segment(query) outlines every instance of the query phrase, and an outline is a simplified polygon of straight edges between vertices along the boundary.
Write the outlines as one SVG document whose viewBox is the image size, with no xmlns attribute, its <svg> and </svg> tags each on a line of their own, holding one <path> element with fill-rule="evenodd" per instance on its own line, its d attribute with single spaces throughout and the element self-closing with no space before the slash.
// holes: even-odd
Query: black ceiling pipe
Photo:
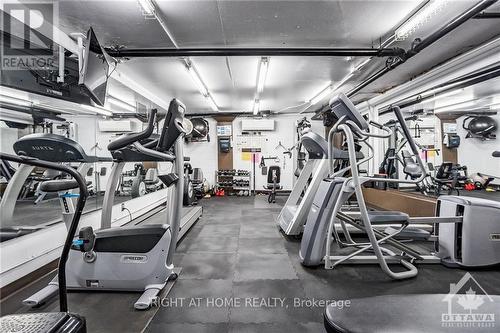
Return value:
<svg viewBox="0 0 500 333">
<path fill-rule="evenodd" d="M 414 52 L 418 53 L 453 30 L 478 14 L 484 10 L 497 2 L 497 0 L 486 0 L 477 4 L 465 12 L 456 17 L 450 22 L 417 44 L 413 50 Z"/>
<path fill-rule="evenodd" d="M 106 49 L 109 55 L 117 58 L 124 57 L 128 58 L 137 57 L 181 57 L 234 56 L 340 56 L 344 57 L 346 56 L 361 57 L 365 56 L 376 57 L 404 56 L 405 50 L 398 48 L 305 48 L 200 48 L 183 48 L 179 49 L 167 48 L 135 49 Z"/>
<path fill-rule="evenodd" d="M 500 17 L 500 12 L 484 12 L 480 13 L 475 16 L 474 15 L 474 19 L 499 19 Z"/>
<path fill-rule="evenodd" d="M 436 96 L 458 89 L 466 88 L 485 81 L 489 80 L 493 78 L 500 77 L 500 65 L 491 68 L 485 71 L 482 71 L 468 75 L 446 83 L 441 85 L 436 86 L 425 91 L 420 94 L 412 96 L 404 100 L 403 100 L 390 104 L 397 105 L 402 109 L 425 101 Z M 433 90 L 437 90 L 438 89 L 443 89 L 435 94 L 422 98 L 421 95 Z M 379 114 L 384 114 L 391 111 L 391 106 L 387 106 L 379 110 Z"/>
<path fill-rule="evenodd" d="M 417 40 L 413 48 L 406 53 L 407 57 L 400 57 L 390 65 L 380 70 L 352 89 L 345 95 L 351 97 L 365 87 L 390 71 L 399 66 L 438 40 L 470 19 L 497 2 L 499 0 L 484 0 L 456 17 L 447 24 L 423 40 Z"/>
</svg>

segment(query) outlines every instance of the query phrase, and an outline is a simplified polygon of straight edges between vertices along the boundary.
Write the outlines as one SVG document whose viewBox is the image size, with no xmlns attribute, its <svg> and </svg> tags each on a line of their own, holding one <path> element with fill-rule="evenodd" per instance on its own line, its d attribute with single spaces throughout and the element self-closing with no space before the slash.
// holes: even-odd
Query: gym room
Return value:
<svg viewBox="0 0 500 333">
<path fill-rule="evenodd" d="M 413 332 L 499 332 L 500 322 L 500 13 L 500 1 L 494 0 L 258 0 L 5 0 L 0 3 L 2 37 L 0 53 L 0 333 L 207 332 L 353 332 L 360 333 Z"/>
</svg>

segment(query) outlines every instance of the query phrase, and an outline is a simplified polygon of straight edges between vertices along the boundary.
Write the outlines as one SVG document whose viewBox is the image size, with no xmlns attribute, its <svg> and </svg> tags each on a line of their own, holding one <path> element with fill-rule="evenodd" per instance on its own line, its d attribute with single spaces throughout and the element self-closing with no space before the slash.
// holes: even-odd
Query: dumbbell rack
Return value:
<svg viewBox="0 0 500 333">
<path fill-rule="evenodd" d="M 246 170 L 238 170 L 234 173 L 230 173 L 231 170 L 217 170 L 216 173 L 216 190 L 223 189 L 227 192 L 235 192 L 243 190 L 244 191 L 248 191 L 249 195 L 251 192 L 251 173 Z M 239 186 L 234 184 L 234 181 L 239 179 L 242 180 L 247 180 L 248 185 L 244 186 Z M 225 184 L 229 182 L 232 184 Z"/>
</svg>

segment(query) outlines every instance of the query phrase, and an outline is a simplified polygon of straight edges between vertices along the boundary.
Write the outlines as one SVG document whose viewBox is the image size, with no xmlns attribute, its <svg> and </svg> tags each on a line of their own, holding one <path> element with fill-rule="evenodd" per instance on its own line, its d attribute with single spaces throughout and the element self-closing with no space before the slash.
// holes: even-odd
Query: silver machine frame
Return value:
<svg viewBox="0 0 500 333">
<path fill-rule="evenodd" d="M 451 261 L 454 266 L 470 267 L 496 264 L 500 262 L 500 242 L 493 242 L 492 235 L 500 235 L 500 222 L 498 218 L 500 210 L 500 204 L 490 200 L 464 197 L 443 196 L 438 199 L 437 217 L 420 217 L 412 218 L 400 212 L 380 212 L 387 224 L 391 224 L 390 216 L 399 213 L 403 218 L 393 224 L 400 225 L 390 234 L 377 229 L 377 225 L 372 224 L 362 191 L 362 184 L 371 181 L 378 181 L 413 184 L 420 182 L 428 175 L 399 107 L 391 107 L 401 125 L 402 130 L 417 161 L 422 170 L 422 174 L 418 179 L 412 180 L 389 179 L 360 176 L 358 170 L 359 165 L 373 158 L 373 148 L 368 142 L 368 138 L 389 138 L 392 133 L 391 129 L 372 121 L 358 126 L 358 119 L 362 119 L 346 96 L 341 95 L 334 101 L 341 100 L 354 112 L 353 117 L 342 115 L 330 131 L 328 136 L 329 154 L 329 179 L 336 180 L 341 187 L 338 196 L 334 197 L 334 208 L 323 223 L 328 223 L 328 229 L 319 224 L 320 219 L 308 221 L 306 227 L 306 234 L 313 230 L 300 247 L 311 250 L 324 251 L 324 268 L 331 269 L 343 264 L 378 264 L 385 273 L 393 279 L 406 279 L 417 275 L 416 263 L 442 263 L 446 265 L 445 261 Z M 430 224 L 438 228 L 440 224 L 446 235 L 439 244 L 439 251 L 423 254 L 404 243 L 394 238 L 400 234 L 411 224 Z M 348 146 L 349 166 L 334 173 L 333 164 L 333 134 L 343 132 Z M 453 239 L 456 226 L 463 226 L 464 237 L 472 240 L 463 246 L 467 251 L 467 257 L 462 260 L 454 257 L 456 243 Z M 359 215 L 354 217 L 341 211 L 343 204 L 354 194 L 359 206 Z M 356 159 L 355 135 L 358 142 L 366 145 L 369 150 L 368 157 L 360 161 Z M 354 227 L 368 235 L 368 242 L 357 242 L 352 239 L 349 230 Z M 334 241 L 341 248 L 352 248 L 352 252 L 346 255 L 332 255 Z M 397 263 L 406 268 L 403 272 L 395 272 L 389 268 L 388 263 Z M 480 226 L 470 229 L 472 216 L 479 217 L 473 221 L 481 220 Z M 466 208 L 463 216 L 457 213 L 459 204 Z M 382 133 L 368 131 L 369 125 L 382 131 Z M 350 176 L 346 178 L 339 177 L 342 173 L 350 170 Z M 433 236 L 430 240 L 440 240 L 441 233 Z M 483 240 L 473 248 L 470 242 L 477 243 L 479 239 Z M 390 246 L 400 252 L 396 253 L 385 245 Z M 480 257 L 487 252 L 487 258 Z M 340 238 L 340 232 L 345 238 Z M 314 260 L 320 262 L 318 257 Z"/>
<path fill-rule="evenodd" d="M 70 251 L 66 274 L 68 290 L 79 290 L 100 291 L 104 290 L 119 291 L 142 291 L 142 294 L 134 304 L 134 308 L 141 310 L 149 308 L 152 302 L 172 278 L 178 274 L 174 270 L 173 259 L 178 241 L 201 216 L 202 207 L 195 207 L 185 214 L 185 219 L 182 219 L 184 182 L 182 178 L 184 171 L 184 132 L 177 139 L 173 146 L 173 154 L 159 152 L 145 147 L 136 141 L 133 146 L 140 152 L 148 155 L 157 157 L 172 163 L 172 172 L 181 176 L 174 184 L 167 188 L 167 209 L 161 212 L 166 215 L 164 226 L 168 228 L 161 238 L 149 252 L 134 256 L 130 254 L 119 252 L 98 252 L 97 255 L 101 261 L 107 261 L 118 264 L 130 278 L 121 280 L 116 278 L 116 273 L 111 266 L 101 264 L 98 268 L 81 262 L 91 263 L 93 259 L 88 260 L 87 255 L 75 250 Z M 132 227 L 111 228 L 111 217 L 115 193 L 125 162 L 114 162 L 107 186 L 101 214 L 101 230 L 105 229 L 112 230 Z M 56 275 L 47 286 L 23 301 L 23 304 L 30 306 L 38 306 L 57 293 L 58 289 L 58 279 Z M 74 198 L 66 198 L 60 195 L 64 221 L 70 220 L 74 212 L 73 203 Z M 102 278 L 99 286 L 93 287 L 85 284 L 94 273 Z M 148 258 L 144 263 L 141 258 Z M 141 265 L 141 270 L 134 263 Z"/>
<path fill-rule="evenodd" d="M 307 161 L 298 178 L 296 183 L 291 192 L 277 219 L 277 223 L 283 232 L 289 236 L 296 236 L 301 234 L 314 198 L 316 191 L 322 180 L 328 173 L 328 161 L 327 152 L 309 151 L 305 145 L 309 155 Z M 312 142 L 317 142 L 322 139 L 325 144 L 324 150 L 326 150 L 326 143 L 324 139 L 316 133 L 308 131 L 301 138 L 301 140 L 309 140 Z"/>
<path fill-rule="evenodd" d="M 282 230 L 287 235 L 300 235 L 308 213 L 313 201 L 315 192 L 323 178 L 327 175 L 328 169 L 328 159 L 309 159 L 306 163 L 295 185 L 278 217 L 277 222 Z"/>
</svg>

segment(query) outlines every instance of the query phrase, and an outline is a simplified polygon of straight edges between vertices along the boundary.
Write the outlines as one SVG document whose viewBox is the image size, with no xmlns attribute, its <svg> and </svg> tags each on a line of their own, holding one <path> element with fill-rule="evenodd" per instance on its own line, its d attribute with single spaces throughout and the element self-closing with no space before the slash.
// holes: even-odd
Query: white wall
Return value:
<svg viewBox="0 0 500 333">
<path fill-rule="evenodd" d="M 4 122 L 0 122 L 0 151 L 5 153 L 14 154 L 13 147 L 14 142 L 17 141 L 18 137 L 18 129 L 12 128 L 7 127 L 7 126 Z"/>
<path fill-rule="evenodd" d="M 493 151 L 500 150 L 500 131 L 497 130 L 496 134 L 498 138 L 496 140 L 482 141 L 476 138 L 465 138 L 467 131 L 461 127 L 464 117 L 457 118 L 457 134 L 461 137 L 460 145 L 457 150 L 458 163 L 467 166 L 468 170 L 467 171 L 469 175 L 478 172 L 491 175 L 500 176 L 500 158 L 495 158 L 491 155 Z M 495 119 L 498 125 L 500 126 L 500 113 L 491 117 Z M 493 183 L 500 183 L 498 179 Z"/>
<path fill-rule="evenodd" d="M 217 123 L 215 119 L 211 118 L 204 118 L 209 122 L 209 128 L 210 142 L 193 142 L 185 144 L 184 155 L 190 157 L 190 162 L 193 168 L 201 168 L 205 177 L 211 186 L 215 185 L 215 173 L 218 169 L 218 162 L 217 153 L 218 145 L 217 140 L 216 125 Z"/>
<path fill-rule="evenodd" d="M 279 162 L 272 160 L 265 160 L 266 166 L 277 165 L 281 166 L 281 184 L 285 190 L 291 190 L 295 180 L 293 174 L 296 167 L 295 162 L 296 158 L 294 149 L 294 154 L 291 158 L 283 154 L 284 149 L 280 148 L 276 149 L 280 141 L 283 146 L 290 149 L 296 142 L 295 122 L 304 116 L 295 114 L 293 115 L 283 115 L 273 116 L 269 119 L 275 120 L 275 131 L 262 131 L 261 136 L 264 141 L 262 144 L 262 151 L 258 156 L 256 163 L 256 171 L 255 184 L 256 190 L 263 189 L 263 185 L 267 184 L 267 175 L 262 175 L 259 167 L 260 157 L 276 156 L 279 158 Z M 233 122 L 233 167 L 236 169 L 244 169 L 252 172 L 252 161 L 243 160 L 242 151 L 241 147 L 237 147 L 237 136 L 242 134 L 241 123 L 242 117 L 238 117 Z M 318 121 L 312 121 L 312 131 L 324 137 L 324 128 L 322 122 Z"/>
<path fill-rule="evenodd" d="M 106 149 L 109 143 L 121 135 L 121 133 L 109 132 L 101 132 L 99 129 L 99 121 L 112 121 L 100 117 L 90 116 L 67 116 L 66 119 L 76 124 L 76 132 L 75 139 L 83 148 L 87 154 L 87 155 L 92 156 L 111 158 L 111 153 Z M 104 190 L 109 179 L 112 163 L 110 162 L 101 162 L 93 164 L 94 170 L 98 171 L 103 167 L 107 168 L 106 176 L 100 176 L 100 190 Z M 131 127 L 134 132 L 142 130 L 143 123 L 137 119 L 133 118 L 129 120 L 133 123 Z M 135 162 L 130 162 L 125 165 L 123 171 L 133 170 Z M 86 179 L 90 181 L 95 181 L 93 176 L 91 176 Z"/>
</svg>

